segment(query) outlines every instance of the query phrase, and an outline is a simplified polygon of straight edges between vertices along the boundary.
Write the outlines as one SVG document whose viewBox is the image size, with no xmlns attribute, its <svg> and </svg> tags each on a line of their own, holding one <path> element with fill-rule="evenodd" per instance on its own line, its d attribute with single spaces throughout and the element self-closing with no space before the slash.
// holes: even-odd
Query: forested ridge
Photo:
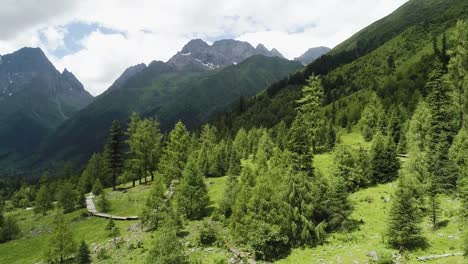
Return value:
<svg viewBox="0 0 468 264">
<path fill-rule="evenodd" d="M 464 263 L 468 254 L 468 23 L 465 1 L 412 0 L 390 15 L 360 32 L 305 68 L 274 84 L 250 99 L 239 97 L 232 110 L 193 130 L 180 120 L 170 131 L 162 130 L 160 121 L 154 116 L 134 112 L 126 118 L 127 124 L 115 119 L 109 128 L 103 150 L 91 155 L 84 169 L 77 173 L 69 162 L 58 172 L 45 171 L 37 183 L 3 188 L 0 216 L 0 251 L 12 251 L 7 261 L 20 264 L 23 259 L 56 263 L 112 263 L 119 260 L 125 263 L 309 263 L 313 261 L 388 263 L 416 263 L 420 256 L 449 254 L 441 263 Z M 138 222 L 120 222 L 94 218 L 85 211 L 85 196 L 94 194 L 98 211 L 139 216 Z M 42 241 L 31 256 L 24 256 L 19 247 L 38 242 Z"/>
</svg>

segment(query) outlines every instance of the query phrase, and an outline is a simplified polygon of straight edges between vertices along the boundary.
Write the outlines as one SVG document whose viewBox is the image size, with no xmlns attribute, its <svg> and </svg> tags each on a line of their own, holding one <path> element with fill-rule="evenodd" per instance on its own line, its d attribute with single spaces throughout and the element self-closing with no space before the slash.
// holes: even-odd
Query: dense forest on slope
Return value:
<svg viewBox="0 0 468 264">
<path fill-rule="evenodd" d="M 408 110 L 412 111 L 420 97 L 426 94 L 424 90 L 425 83 L 435 57 L 433 50 L 434 37 L 440 48 L 444 32 L 455 25 L 456 21 L 468 17 L 468 3 L 459 0 L 449 1 L 432 0 L 434 1 L 410 1 L 388 16 L 372 24 L 309 65 L 302 71 L 296 73 L 272 85 L 266 90 L 244 104 L 241 110 L 237 109 L 218 118 L 219 127 L 230 129 L 235 132 L 241 127 L 248 128 L 254 126 L 272 127 L 283 120 L 289 124 L 294 118 L 294 101 L 300 98 L 301 87 L 312 73 L 322 75 L 325 94 L 324 104 L 329 104 L 338 99 L 362 89 L 370 89 L 376 91 L 384 101 L 386 108 L 395 103 L 403 104 Z M 357 122 L 355 117 L 350 123 Z"/>
</svg>

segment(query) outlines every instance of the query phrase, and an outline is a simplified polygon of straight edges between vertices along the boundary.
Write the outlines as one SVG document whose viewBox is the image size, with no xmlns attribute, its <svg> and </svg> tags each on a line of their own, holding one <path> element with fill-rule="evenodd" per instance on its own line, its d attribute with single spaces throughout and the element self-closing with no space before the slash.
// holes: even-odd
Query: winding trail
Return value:
<svg viewBox="0 0 468 264">
<path fill-rule="evenodd" d="M 102 213 L 98 212 L 94 204 L 93 198 L 96 197 L 91 193 L 90 195 L 86 197 L 86 203 L 87 211 L 92 215 L 103 218 L 111 218 L 115 220 L 138 220 L 138 216 L 119 216 Z"/>
</svg>

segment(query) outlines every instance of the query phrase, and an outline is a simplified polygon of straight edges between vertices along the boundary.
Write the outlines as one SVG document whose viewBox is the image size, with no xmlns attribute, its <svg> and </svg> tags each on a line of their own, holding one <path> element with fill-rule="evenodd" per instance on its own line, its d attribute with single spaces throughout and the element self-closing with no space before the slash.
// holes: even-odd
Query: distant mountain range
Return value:
<svg viewBox="0 0 468 264">
<path fill-rule="evenodd" d="M 30 90 L 24 90 L 24 97 L 16 105 L 27 105 L 30 109 L 28 117 L 20 118 L 18 114 L 13 114 L 10 120 L 0 112 L 0 118 L 4 118 L 2 139 L 13 138 L 10 148 L 3 149 L 0 158 L 0 163 L 6 168 L 29 169 L 47 166 L 65 161 L 71 161 L 81 165 L 93 152 L 100 151 L 111 124 L 115 119 L 125 123 L 132 112 L 137 112 L 144 116 L 156 117 L 160 120 L 163 131 L 168 132 L 177 121 L 181 120 L 190 128 L 194 128 L 212 118 L 218 113 L 229 110 L 240 98 L 253 96 L 266 87 L 303 67 L 300 63 L 287 60 L 275 49 L 269 50 L 260 44 L 255 48 L 248 43 L 234 40 L 221 40 L 209 45 L 201 40 L 197 39 L 189 42 L 176 54 L 166 62 L 154 61 L 148 65 L 140 64 L 127 68 L 104 93 L 93 99 L 74 76 L 65 69 L 61 75 L 47 59 L 40 49 L 25 49 L 17 52 L 34 51 L 30 54 L 21 55 L 28 66 L 21 66 L 17 59 L 7 59 L 12 63 L 18 64 L 16 71 L 0 69 L 0 84 L 9 83 L 9 76 L 19 76 L 19 69 L 23 69 L 25 78 L 21 82 L 29 84 Z M 6 89 L 0 102 L 0 107 L 23 88 L 11 88 Z M 32 106 L 37 104 L 47 109 L 47 115 Z M 22 143 L 25 138 L 34 138 L 34 144 Z M 34 91 L 40 91 L 41 96 L 34 96 Z M 34 104 L 25 104 L 29 101 L 35 101 Z M 19 78 L 12 81 L 20 83 Z M 38 63 L 36 56 L 41 58 Z M 17 153 L 16 149 L 24 150 Z"/>
<path fill-rule="evenodd" d="M 187 70 L 196 71 L 211 70 L 237 64 L 254 55 L 262 55 L 268 57 L 275 57 L 284 58 L 280 52 L 275 49 L 269 50 L 262 44 L 259 44 L 255 49 L 250 43 L 230 39 L 215 41 L 211 46 L 202 40 L 200 39 L 194 39 L 189 42 L 183 47 L 181 51 L 174 55 L 167 63 L 180 70 Z"/>
<path fill-rule="evenodd" d="M 307 65 L 311 63 L 323 55 L 327 53 L 331 50 L 330 48 L 321 46 L 322 47 L 317 47 L 308 49 L 305 53 L 298 57 L 293 60 L 297 61 L 301 62 L 303 65 Z"/>
<path fill-rule="evenodd" d="M 21 153 L 28 153 L 40 143 L 43 137 L 75 113 L 88 105 L 93 99 L 73 74 L 65 69 L 62 73 L 58 72 L 42 51 L 38 48 L 23 48 L 13 53 L 0 56 L 0 157 L 11 159 Z"/>
</svg>

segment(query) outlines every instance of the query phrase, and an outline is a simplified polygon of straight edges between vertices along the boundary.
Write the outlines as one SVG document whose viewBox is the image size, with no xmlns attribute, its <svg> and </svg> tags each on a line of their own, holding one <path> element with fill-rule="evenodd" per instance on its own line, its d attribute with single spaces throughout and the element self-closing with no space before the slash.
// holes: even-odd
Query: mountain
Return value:
<svg viewBox="0 0 468 264">
<path fill-rule="evenodd" d="M 215 41 L 211 46 L 202 40 L 200 39 L 195 39 L 188 42 L 182 49 L 182 50 L 169 59 L 168 64 L 173 66 L 179 70 L 202 71 L 207 70 L 211 70 L 220 68 L 239 63 L 254 55 L 261 55 L 269 57 L 276 57 L 285 58 L 275 49 L 269 51 L 263 44 L 259 44 L 255 49 L 250 43 L 229 39 Z"/>
<path fill-rule="evenodd" d="M 304 65 L 307 65 L 314 61 L 331 50 L 330 48 L 321 46 L 322 47 L 317 47 L 308 49 L 305 53 L 298 57 L 293 60 L 298 61 L 300 62 Z"/>
<path fill-rule="evenodd" d="M 5 158 L 12 159 L 20 153 L 27 153 L 41 142 L 46 134 L 50 132 L 76 112 L 89 104 L 94 99 L 83 87 L 83 86 L 72 73 L 65 69 L 63 73 L 59 73 L 40 48 L 23 48 L 13 53 L 0 56 L 0 159 Z"/>
<path fill-rule="evenodd" d="M 468 2 L 464 0 L 411 0 L 406 3 L 389 15 L 373 23 L 310 64 L 300 71 L 296 72 L 267 88 L 249 101 L 246 108 L 241 112 L 235 111 L 219 117 L 216 123 L 220 127 L 226 127 L 232 131 L 236 131 L 241 127 L 245 128 L 258 127 L 272 127 L 284 120 L 288 124 L 294 119 L 296 102 L 301 96 L 301 88 L 312 74 L 321 75 L 325 94 L 324 104 L 332 104 L 341 98 L 344 98 L 362 90 L 373 90 L 382 98 L 387 108 L 394 102 L 398 102 L 410 111 L 414 109 L 418 99 L 427 94 L 424 87 L 435 58 L 433 46 L 434 36 L 438 38 L 439 47 L 445 32 L 450 32 L 459 19 L 466 19 L 468 15 Z M 359 120 L 360 112 L 365 101 L 361 101 L 360 106 L 343 102 L 332 107 L 335 121 L 338 125 L 339 120 L 344 120 L 348 123 L 354 123 Z M 389 67 L 390 57 L 394 62 L 394 68 Z"/>
<path fill-rule="evenodd" d="M 253 96 L 266 87 L 302 67 L 300 63 L 290 61 L 276 57 L 266 57 L 258 54 L 242 60 L 245 55 L 236 45 L 230 46 L 225 43 L 239 43 L 235 41 L 223 41 L 215 43 L 210 47 L 199 40 L 195 40 L 188 43 L 182 51 L 194 55 L 181 55 L 193 58 L 202 58 L 200 54 L 207 54 L 199 50 L 212 49 L 232 55 L 217 58 L 213 57 L 211 61 L 217 65 L 225 65 L 216 69 L 208 70 L 193 69 L 189 67 L 182 68 L 175 65 L 172 60 L 166 63 L 159 61 L 154 61 L 146 67 L 140 66 L 138 71 L 128 70 L 118 80 L 123 80 L 127 74 L 134 73 L 126 81 L 118 84 L 119 89 L 109 89 L 95 99 L 92 103 L 65 122 L 45 141 L 38 156 L 48 158 L 40 161 L 42 164 L 54 161 L 69 160 L 81 164 L 88 159 L 90 154 L 101 150 L 111 124 L 116 119 L 125 123 L 132 112 L 137 112 L 144 116 L 157 117 L 164 132 L 168 132 L 178 120 L 182 120 L 189 128 L 195 128 L 201 124 L 210 120 L 218 114 L 228 110 L 231 105 L 238 102 L 239 98 Z M 243 62 L 227 65 L 228 57 Z M 242 44 L 243 48 L 250 45 Z M 231 46 L 234 50 L 226 49 Z"/>
<path fill-rule="evenodd" d="M 144 63 L 142 63 L 132 66 L 131 66 L 124 71 L 113 83 L 109 88 L 110 89 L 114 89 L 118 88 L 122 86 L 132 77 L 143 70 L 147 67 Z"/>
</svg>

